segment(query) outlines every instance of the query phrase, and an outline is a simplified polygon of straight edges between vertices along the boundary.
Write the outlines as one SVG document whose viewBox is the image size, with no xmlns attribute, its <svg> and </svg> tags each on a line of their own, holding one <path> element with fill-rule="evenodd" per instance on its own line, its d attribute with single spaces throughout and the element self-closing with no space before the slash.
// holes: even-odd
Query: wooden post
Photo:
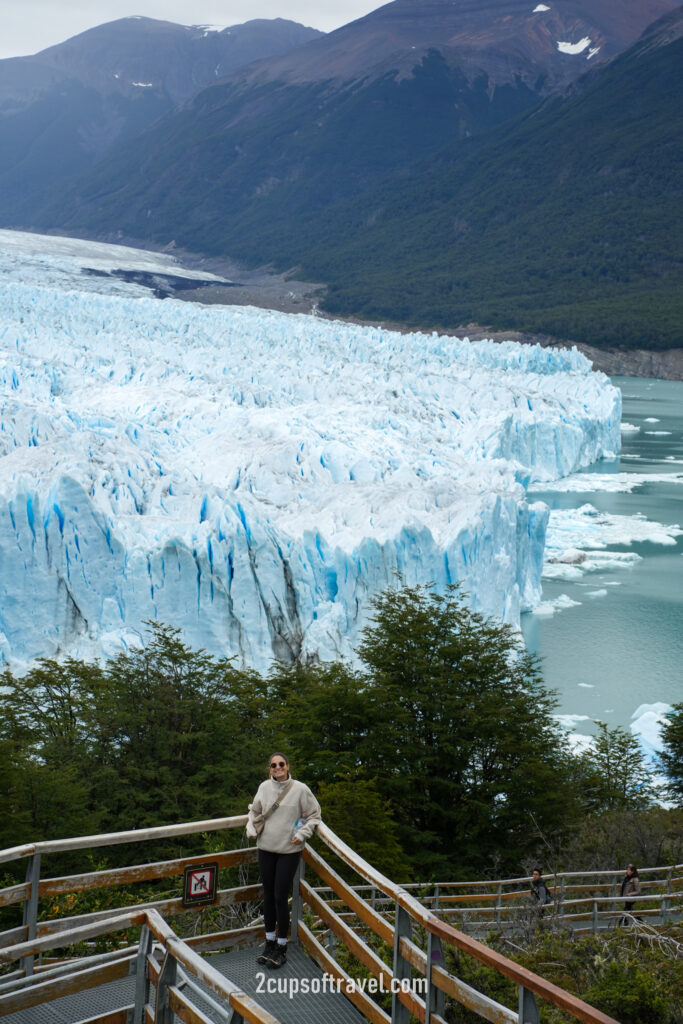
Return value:
<svg viewBox="0 0 683 1024">
<path fill-rule="evenodd" d="M 437 966 L 445 967 L 441 940 L 428 931 L 427 952 L 427 991 L 425 999 L 426 1013 L 426 1022 L 429 1022 L 432 1013 L 443 1017 L 445 1012 L 445 993 L 432 983 L 432 967 Z"/>
<path fill-rule="evenodd" d="M 153 936 L 147 924 L 142 926 L 137 957 L 135 963 L 136 978 L 134 1007 L 133 1014 L 133 1024 L 144 1024 L 145 1016 L 145 1009 L 149 996 L 149 982 L 147 970 L 147 956 L 151 953 L 153 945 Z"/>
<path fill-rule="evenodd" d="M 502 900 L 502 883 L 499 883 L 497 887 L 496 914 L 496 923 L 500 928 L 501 922 Z"/>
<path fill-rule="evenodd" d="M 411 977 L 410 965 L 400 953 L 400 939 L 405 938 L 411 939 L 411 919 L 408 912 L 396 902 L 395 909 L 393 967 L 393 979 L 394 987 L 399 986 L 401 982 Z M 399 1000 L 397 991 L 392 991 L 391 1024 L 410 1024 L 410 1010 Z"/>
<path fill-rule="evenodd" d="M 302 857 L 299 857 L 299 863 L 294 878 L 292 900 L 292 908 L 290 932 L 290 938 L 292 942 L 298 941 L 298 925 L 302 915 L 302 902 L 299 885 L 300 881 L 304 879 L 305 871 L 305 865 Z"/>
<path fill-rule="evenodd" d="M 596 934 L 598 930 L 599 926 L 598 911 L 598 906 L 597 901 L 595 898 L 593 901 L 592 918 L 592 934 Z"/>
<path fill-rule="evenodd" d="M 667 872 L 666 879 L 667 886 L 666 889 L 666 893 L 663 897 L 661 903 L 661 912 L 662 924 L 665 924 L 668 915 L 670 911 L 671 903 L 672 884 L 673 876 L 673 868 L 669 868 Z"/>
<path fill-rule="evenodd" d="M 38 900 L 41 860 L 41 855 L 37 853 L 30 857 L 27 868 L 26 881 L 31 886 L 29 898 L 24 900 L 23 915 L 23 924 L 27 929 L 27 941 L 35 939 L 37 930 Z M 33 976 L 34 955 L 32 954 L 21 959 L 20 963 L 26 977 Z"/>
<path fill-rule="evenodd" d="M 540 1024 L 540 1016 L 534 993 L 526 989 L 520 985 L 519 990 L 519 1024 Z"/>
<path fill-rule="evenodd" d="M 434 890 L 433 910 L 438 912 L 440 903 L 440 888 L 439 883 L 435 883 Z"/>
<path fill-rule="evenodd" d="M 177 981 L 177 972 L 178 968 L 177 961 L 171 953 L 167 951 L 161 970 L 157 984 L 155 1015 L 155 1024 L 174 1024 L 174 1011 L 170 1008 L 169 997 L 169 986 L 175 986 Z"/>
</svg>

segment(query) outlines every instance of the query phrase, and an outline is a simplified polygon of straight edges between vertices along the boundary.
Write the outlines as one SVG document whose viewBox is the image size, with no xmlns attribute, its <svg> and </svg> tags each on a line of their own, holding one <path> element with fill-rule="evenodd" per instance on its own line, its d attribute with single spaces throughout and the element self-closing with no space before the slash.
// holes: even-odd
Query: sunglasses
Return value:
<svg viewBox="0 0 683 1024">
<path fill-rule="evenodd" d="M 270 765 L 270 769 L 286 767 L 286 763 L 283 761 L 279 761 L 281 762 L 272 762 Z"/>
</svg>

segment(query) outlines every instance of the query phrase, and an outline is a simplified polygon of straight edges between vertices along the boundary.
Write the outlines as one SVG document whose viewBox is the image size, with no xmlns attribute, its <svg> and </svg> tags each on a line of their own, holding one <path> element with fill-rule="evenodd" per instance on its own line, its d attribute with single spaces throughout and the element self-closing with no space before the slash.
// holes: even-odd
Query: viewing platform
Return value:
<svg viewBox="0 0 683 1024">
<path fill-rule="evenodd" d="M 412 1017 L 425 1024 L 445 1024 L 446 1000 L 454 1000 L 492 1024 L 539 1024 L 539 1001 L 549 1002 L 584 1024 L 619 1024 L 615 1020 L 452 926 L 448 919 L 458 918 L 467 931 L 514 928 L 539 916 L 528 904 L 528 879 L 401 886 L 382 875 L 322 823 L 317 834 L 326 857 L 307 845 L 294 884 L 291 937 L 286 966 L 274 971 L 255 962 L 264 934 L 259 905 L 261 886 L 240 878 L 237 886 L 219 888 L 229 872 L 247 872 L 257 859 L 254 847 L 55 877 L 45 876 L 46 859 L 114 846 L 161 842 L 243 828 L 246 815 L 128 832 L 28 844 L 0 852 L 5 872 L 25 860 L 27 880 L 0 889 L 0 909 L 4 917 L 23 906 L 22 922 L 0 933 L 0 962 L 10 969 L 0 977 L 0 1016 L 10 1024 L 135 1024 L 242 1024 L 408 1024 Z M 614 871 L 565 875 L 547 881 L 555 900 L 547 913 L 564 927 L 595 931 L 618 924 L 625 914 Z M 638 899 L 637 917 L 659 924 L 681 918 L 682 865 L 640 870 L 645 894 Z M 72 895 L 102 890 L 131 900 L 130 886 L 183 877 L 183 895 L 86 913 L 53 916 L 73 906 Z M 506 1006 L 471 987 L 448 970 L 447 951 L 449 945 L 504 976 L 518 988 L 516 1006 Z M 353 979 L 344 967 L 350 953 L 364 967 L 363 975 Z M 43 911 L 48 900 L 53 900 L 49 917 Z M 205 931 L 217 922 L 221 930 Z"/>
</svg>

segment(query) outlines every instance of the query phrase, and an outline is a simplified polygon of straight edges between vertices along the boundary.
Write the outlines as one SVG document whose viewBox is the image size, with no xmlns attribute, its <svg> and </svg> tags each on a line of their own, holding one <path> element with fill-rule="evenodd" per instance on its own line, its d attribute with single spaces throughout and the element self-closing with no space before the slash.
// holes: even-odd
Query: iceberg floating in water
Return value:
<svg viewBox="0 0 683 1024">
<path fill-rule="evenodd" d="M 642 558 L 637 552 L 610 551 L 611 545 L 622 546 L 645 542 L 668 546 L 676 545 L 676 539 L 683 534 L 683 528 L 675 524 L 663 524 L 649 520 L 641 514 L 627 516 L 600 511 L 591 504 L 587 503 L 575 509 L 554 509 L 550 515 L 546 536 L 545 559 L 542 573 L 545 579 L 580 580 L 585 573 L 632 567 Z"/>
<path fill-rule="evenodd" d="M 517 626 L 520 612 L 538 604 L 548 507 L 528 500 L 528 485 L 560 478 L 620 449 L 621 394 L 577 352 L 388 331 L 254 309 L 155 300 L 139 285 L 82 273 L 96 258 L 109 269 L 129 258 L 121 248 L 0 231 L 0 395 L 0 658 L 15 663 L 62 653 L 92 657 L 136 644 L 150 619 L 181 627 L 187 642 L 264 670 L 273 659 L 350 656 L 374 595 L 402 574 L 405 583 L 432 582 L 440 589 L 459 580 L 474 608 Z M 145 252 L 134 257 L 150 271 L 169 272 L 168 258 Z"/>
<path fill-rule="evenodd" d="M 656 702 L 648 704 L 642 704 L 633 712 L 630 729 L 639 741 L 641 748 L 648 759 L 656 764 L 658 755 L 662 749 L 661 729 L 667 720 L 668 713 L 672 710 L 671 705 L 661 702 Z"/>
</svg>

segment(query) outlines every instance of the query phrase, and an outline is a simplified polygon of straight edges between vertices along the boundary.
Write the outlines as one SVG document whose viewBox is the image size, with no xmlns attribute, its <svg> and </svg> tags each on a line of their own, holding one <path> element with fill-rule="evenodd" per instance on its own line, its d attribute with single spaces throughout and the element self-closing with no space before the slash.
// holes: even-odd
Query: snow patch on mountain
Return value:
<svg viewBox="0 0 683 1024">
<path fill-rule="evenodd" d="M 585 37 L 576 43 L 562 42 L 558 41 L 557 44 L 558 50 L 563 53 L 571 55 L 577 55 L 582 53 L 589 47 L 592 41 L 589 37 Z"/>
<path fill-rule="evenodd" d="M 529 483 L 557 479 L 619 450 L 621 395 L 577 352 L 389 331 L 241 307 L 205 306 L 150 298 L 143 286 L 82 273 L 97 260 L 110 269 L 137 264 L 167 274 L 171 257 L 73 240 L 0 232 L 0 659 L 15 664 L 64 653 L 90 657 L 136 645 L 150 619 L 181 627 L 187 642 L 264 670 L 274 658 L 350 656 L 375 594 L 402 575 L 406 583 L 433 582 L 439 590 L 459 580 L 474 608 L 517 626 L 521 610 L 538 605 L 548 509 L 527 497 Z"/>
</svg>

